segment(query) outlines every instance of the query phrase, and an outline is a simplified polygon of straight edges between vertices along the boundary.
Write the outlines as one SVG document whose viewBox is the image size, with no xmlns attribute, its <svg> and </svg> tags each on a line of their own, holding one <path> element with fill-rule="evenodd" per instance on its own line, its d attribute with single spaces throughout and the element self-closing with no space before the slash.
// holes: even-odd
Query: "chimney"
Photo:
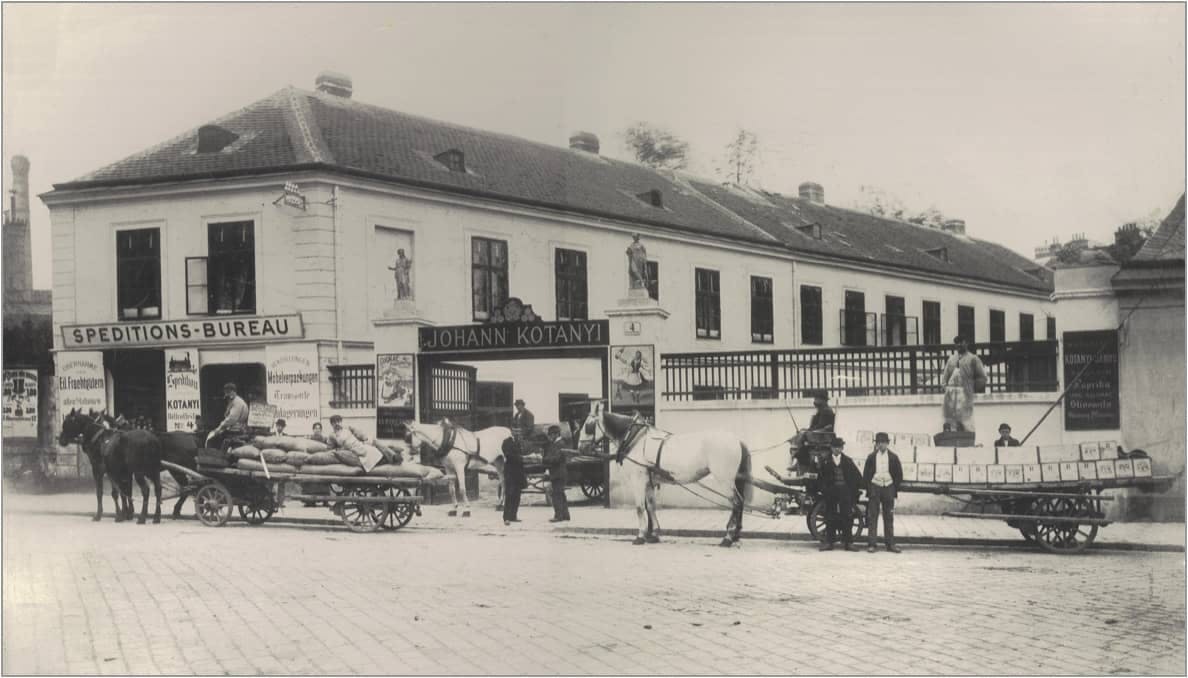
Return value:
<svg viewBox="0 0 1188 678">
<path fill-rule="evenodd" d="M 331 71 L 324 71 L 317 76 L 315 83 L 315 88 L 317 91 L 348 99 L 352 97 L 353 90 L 352 79 L 347 75 Z"/>
<path fill-rule="evenodd" d="M 595 134 L 582 131 L 576 131 L 569 138 L 569 147 L 574 150 L 578 150 L 598 155 L 600 150 L 600 144 L 599 139 Z"/>
<path fill-rule="evenodd" d="M 942 228 L 943 231 L 959 235 L 965 235 L 965 221 L 961 219 L 951 219 L 943 221 Z"/>
<path fill-rule="evenodd" d="M 12 188 L 10 192 L 10 210 L 6 210 L 3 225 L 2 247 L 4 260 L 3 271 L 3 291 L 7 293 L 18 290 L 28 290 L 32 288 L 29 195 L 29 176 L 30 162 L 26 157 L 18 155 L 12 158 Z"/>
<path fill-rule="evenodd" d="M 824 189 L 820 184 L 813 182 L 804 182 L 799 185 L 799 198 L 807 200 L 820 204 L 825 204 L 824 195 Z"/>
</svg>

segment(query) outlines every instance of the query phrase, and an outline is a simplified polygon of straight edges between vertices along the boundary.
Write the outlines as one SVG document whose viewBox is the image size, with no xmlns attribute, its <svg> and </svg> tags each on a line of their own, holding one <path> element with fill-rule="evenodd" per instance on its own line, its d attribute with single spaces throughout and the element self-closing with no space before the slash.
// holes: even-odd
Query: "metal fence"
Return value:
<svg viewBox="0 0 1188 678">
<path fill-rule="evenodd" d="M 370 364 L 363 365 L 343 365 L 329 366 L 329 379 L 332 386 L 332 397 L 330 403 L 330 407 L 342 409 L 375 407 L 375 366 Z"/>
<path fill-rule="evenodd" d="M 666 354 L 661 357 L 663 399 L 670 401 L 705 400 L 714 399 L 747 400 L 795 398 L 805 397 L 814 390 L 825 389 L 832 394 L 852 396 L 929 394 L 943 392 L 941 380 L 946 362 L 953 352 L 952 345 L 913 346 Z M 1058 390 L 1058 341 L 1048 341 L 1008 342 L 976 345 L 970 348 L 981 360 L 987 372 L 987 393 L 1053 392 Z"/>
</svg>

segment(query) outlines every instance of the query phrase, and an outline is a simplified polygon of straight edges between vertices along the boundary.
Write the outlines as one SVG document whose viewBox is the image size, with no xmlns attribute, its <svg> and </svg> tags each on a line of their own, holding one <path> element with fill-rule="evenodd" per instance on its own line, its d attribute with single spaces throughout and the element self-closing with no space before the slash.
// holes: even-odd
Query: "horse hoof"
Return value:
<svg viewBox="0 0 1188 678">
<path fill-rule="evenodd" d="M 465 511 L 462 513 L 462 517 L 470 517 L 471 515 L 470 511 Z"/>
<path fill-rule="evenodd" d="M 645 539 L 646 543 L 652 544 L 656 543 L 660 543 L 659 537 L 654 535 L 648 535 Z"/>
<path fill-rule="evenodd" d="M 720 542 L 719 546 L 723 547 L 728 548 L 732 546 L 734 542 L 730 538 L 725 538 Z"/>
<path fill-rule="evenodd" d="M 633 540 L 632 545 L 643 545 L 647 542 L 646 541 L 643 537 L 638 537 Z"/>
<path fill-rule="evenodd" d="M 449 510 L 447 514 L 448 516 L 453 517 L 457 516 L 457 511 L 455 510 Z"/>
</svg>

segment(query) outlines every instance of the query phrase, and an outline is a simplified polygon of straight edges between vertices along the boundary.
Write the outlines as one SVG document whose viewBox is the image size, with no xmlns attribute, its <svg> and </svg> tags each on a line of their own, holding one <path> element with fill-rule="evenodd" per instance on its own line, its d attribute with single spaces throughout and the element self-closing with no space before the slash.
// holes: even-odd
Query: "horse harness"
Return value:
<svg viewBox="0 0 1188 678">
<path fill-rule="evenodd" d="M 464 453 L 467 457 L 464 471 L 468 469 L 471 458 L 476 458 L 485 461 L 481 454 L 481 438 L 475 434 L 476 450 L 472 451 L 459 447 L 455 444 L 457 436 L 457 428 L 451 424 L 441 426 L 443 430 L 442 440 L 435 452 L 435 457 L 432 465 L 444 468 L 444 459 L 450 451 L 457 450 Z M 418 431 L 417 435 L 427 437 Z"/>
<path fill-rule="evenodd" d="M 621 439 L 619 450 L 616 456 L 616 461 L 620 464 L 625 459 L 646 469 L 650 475 L 657 476 L 670 482 L 675 482 L 675 478 L 661 467 L 662 452 L 672 433 L 653 429 L 663 435 L 655 437 L 648 437 L 647 433 L 650 427 L 642 418 L 637 415 L 632 420 L 631 425 Z M 649 440 L 657 442 L 655 459 L 651 464 L 647 463 L 647 444 Z M 629 450 L 638 442 L 642 443 L 640 454 L 643 459 L 642 463 L 630 457 Z"/>
</svg>

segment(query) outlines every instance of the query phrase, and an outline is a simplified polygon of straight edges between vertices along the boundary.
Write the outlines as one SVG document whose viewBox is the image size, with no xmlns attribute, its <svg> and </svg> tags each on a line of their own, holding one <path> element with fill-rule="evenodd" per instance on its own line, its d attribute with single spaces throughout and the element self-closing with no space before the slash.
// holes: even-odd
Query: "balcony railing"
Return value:
<svg viewBox="0 0 1188 678">
<path fill-rule="evenodd" d="M 375 370 L 374 365 L 346 365 L 328 366 L 332 388 L 332 398 L 329 405 L 333 408 L 345 409 L 354 408 L 375 408 Z"/>
<path fill-rule="evenodd" d="M 942 378 L 945 365 L 953 350 L 951 345 L 664 354 L 661 358 L 663 388 L 662 397 L 669 401 L 717 399 L 742 400 L 801 398 L 818 389 L 826 389 L 832 394 L 849 396 L 930 394 L 943 392 Z M 975 345 L 971 349 L 982 361 L 987 373 L 987 393 L 1053 392 L 1058 390 L 1058 342 L 1053 340 Z"/>
</svg>

